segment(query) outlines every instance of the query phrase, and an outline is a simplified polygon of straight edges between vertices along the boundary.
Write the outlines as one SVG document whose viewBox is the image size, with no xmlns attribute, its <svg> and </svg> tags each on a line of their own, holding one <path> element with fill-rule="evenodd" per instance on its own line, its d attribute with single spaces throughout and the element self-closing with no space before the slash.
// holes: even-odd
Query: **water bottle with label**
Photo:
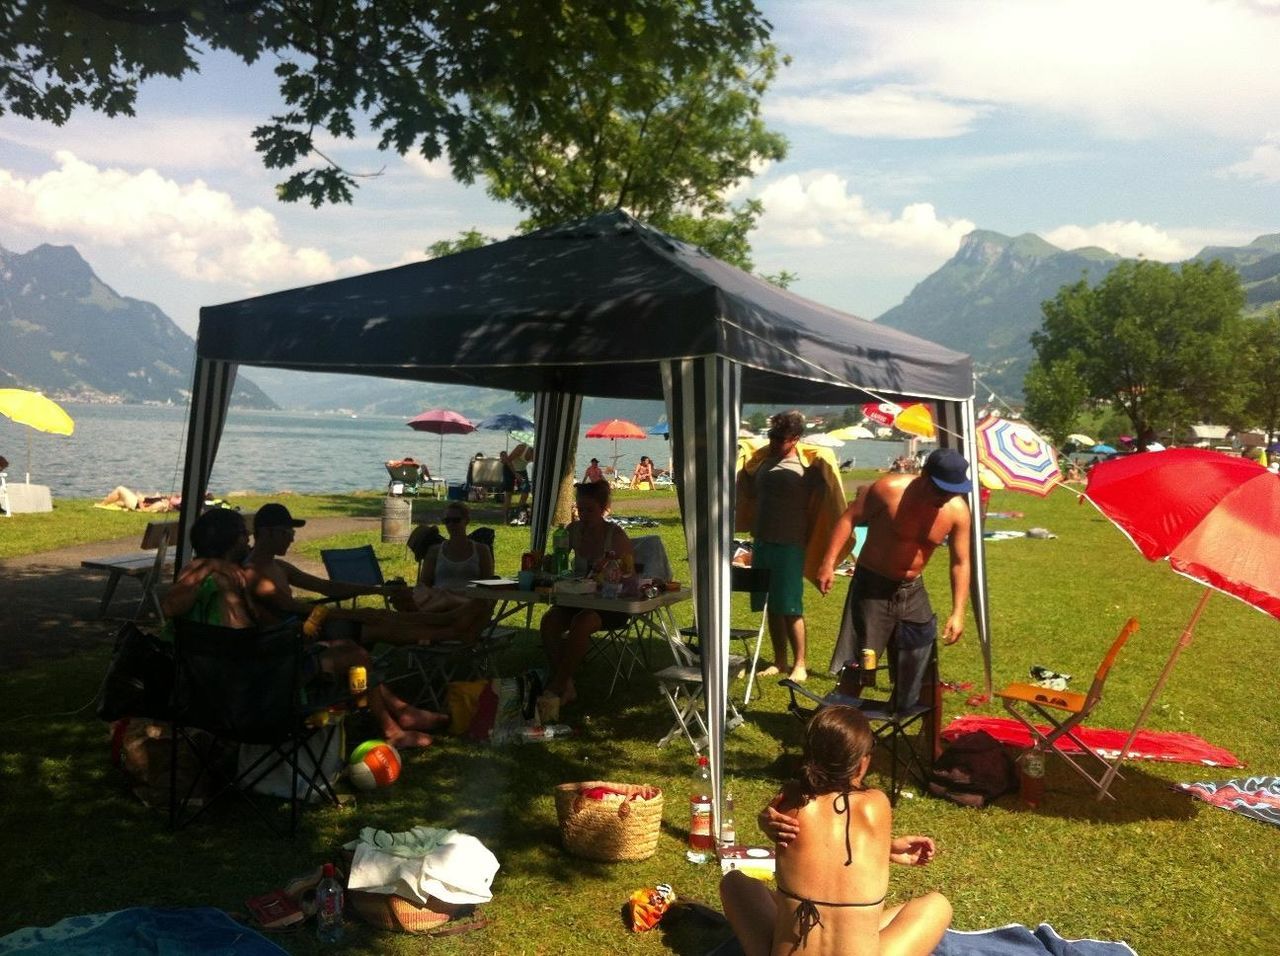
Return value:
<svg viewBox="0 0 1280 956">
<path fill-rule="evenodd" d="M 565 526 L 561 523 L 553 533 L 554 572 L 557 577 L 567 577 L 570 572 L 570 546 L 569 535 Z"/>
<path fill-rule="evenodd" d="M 708 759 L 705 755 L 699 757 L 695 774 L 693 788 L 690 799 L 690 823 L 686 856 L 689 862 L 702 864 L 708 861 L 709 853 L 713 846 L 712 825 L 712 785 Z"/>
<path fill-rule="evenodd" d="M 322 943 L 336 943 L 342 940 L 343 932 L 343 919 L 344 897 L 342 886 L 336 878 L 334 865 L 330 862 L 323 865 L 322 878 L 315 889 L 316 917 L 317 921 L 316 930 L 318 940 Z"/>
</svg>

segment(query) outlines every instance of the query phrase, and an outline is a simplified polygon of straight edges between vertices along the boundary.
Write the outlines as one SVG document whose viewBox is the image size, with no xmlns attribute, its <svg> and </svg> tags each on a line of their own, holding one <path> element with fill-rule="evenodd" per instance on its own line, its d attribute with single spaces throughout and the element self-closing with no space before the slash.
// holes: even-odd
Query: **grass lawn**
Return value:
<svg viewBox="0 0 1280 956">
<path fill-rule="evenodd" d="M 296 840 L 275 839 L 233 802 L 177 835 L 129 795 L 108 763 L 105 729 L 84 704 L 92 698 L 108 657 L 100 651 L 0 674 L 6 706 L 0 755 L 0 835 L 6 843 L 11 886 L 0 912 L 0 933 L 81 913 L 141 904 L 218 906 L 229 910 L 329 858 L 364 825 L 400 830 L 418 824 L 456 828 L 479 836 L 501 860 L 488 930 L 430 942 L 349 925 L 347 950 L 354 953 L 701 953 L 725 936 L 724 930 L 680 922 L 641 936 L 625 932 L 617 913 L 631 890 L 665 880 L 683 895 L 718 905 L 716 869 L 686 864 L 683 855 L 692 754 L 683 742 L 655 749 L 671 718 L 652 681 L 639 673 L 609 700 L 603 699 L 603 668 L 584 673 L 582 706 L 567 712 L 580 735 L 569 740 L 496 748 L 443 738 L 427 751 L 408 753 L 401 782 L 348 808 L 307 812 Z M 941 852 L 927 869 L 894 868 L 890 900 L 937 888 L 952 900 L 959 930 L 1048 921 L 1064 935 L 1126 940 L 1142 955 L 1275 953 L 1280 914 L 1280 831 L 1175 794 L 1171 782 L 1280 773 L 1280 717 L 1274 689 L 1278 623 L 1232 599 L 1215 595 L 1148 724 L 1155 729 L 1190 731 L 1236 752 L 1249 769 L 1234 770 L 1174 764 L 1130 763 L 1104 805 L 1057 759 L 1048 760 L 1046 800 L 1037 811 L 1022 809 L 1014 796 L 980 812 L 921 797 L 899 801 L 895 831 L 932 834 Z M 1110 523 L 1066 491 L 1044 500 L 997 491 L 990 509 L 1025 512 L 1024 518 L 991 520 L 992 528 L 1049 528 L 1056 540 L 1012 539 L 988 546 L 996 685 L 1023 677 L 1034 662 L 1076 675 L 1072 688 L 1082 690 L 1123 620 L 1137 614 L 1142 626 L 1114 668 L 1098 717 L 1107 727 L 1129 727 L 1201 592 L 1197 585 L 1143 559 Z M 591 779 L 657 784 L 667 795 L 658 854 L 642 863 L 608 865 L 576 860 L 560 850 L 552 792 L 556 783 Z M 739 840 L 760 842 L 753 815 L 784 779 L 799 748 L 801 724 L 786 712 L 787 694 L 768 679 L 747 712 L 747 723 L 727 738 L 727 787 L 737 803 Z M 60 504 L 36 534 L 0 538 L 0 557 L 115 534 L 131 516 L 111 515 L 104 525 L 87 503 Z M 821 690 L 848 579 L 841 579 L 829 598 L 807 591 L 811 684 Z M 678 577 L 688 579 L 673 494 L 623 493 L 614 504 L 619 514 L 648 513 L 657 517 Z M 943 678 L 982 686 L 981 652 L 971 624 L 961 644 L 939 651 Z M 378 497 L 318 496 L 287 499 L 295 515 L 378 514 Z M 499 572 L 511 572 L 527 541 L 526 528 L 498 528 Z M 504 673 L 542 660 L 534 635 L 524 635 L 502 661 Z M 414 573 L 403 546 L 376 543 L 387 575 Z M 936 606 L 947 599 L 946 555 L 940 553 L 926 575 Z M 998 704 L 967 708 L 964 693 L 948 693 L 945 719 L 964 713 L 1002 714 Z M 319 948 L 309 931 L 275 937 L 289 952 L 310 953 Z M 745 603 L 734 597 L 735 623 L 754 624 Z M 369 536 L 345 535 L 324 544 L 362 544 Z"/>
</svg>

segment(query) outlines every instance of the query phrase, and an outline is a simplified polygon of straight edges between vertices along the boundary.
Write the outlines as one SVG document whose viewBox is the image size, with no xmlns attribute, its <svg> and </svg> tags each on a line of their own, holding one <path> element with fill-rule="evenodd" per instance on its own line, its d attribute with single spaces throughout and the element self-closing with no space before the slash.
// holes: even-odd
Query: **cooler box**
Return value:
<svg viewBox="0 0 1280 956">
<path fill-rule="evenodd" d="M 463 483 L 449 483 L 447 490 L 447 500 L 454 501 L 467 501 L 467 486 Z"/>
</svg>

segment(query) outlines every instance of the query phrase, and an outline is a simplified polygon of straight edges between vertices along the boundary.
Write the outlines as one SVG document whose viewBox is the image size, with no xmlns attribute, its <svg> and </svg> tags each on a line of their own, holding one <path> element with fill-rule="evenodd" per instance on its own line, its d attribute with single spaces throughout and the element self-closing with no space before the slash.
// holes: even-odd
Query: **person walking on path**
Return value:
<svg viewBox="0 0 1280 956">
<path fill-rule="evenodd" d="M 752 594 L 752 610 L 759 612 L 766 608 L 774 660 L 760 672 L 767 676 L 782 673 L 786 666 L 789 644 L 793 662 L 788 676 L 795 681 L 807 680 L 806 637 L 803 604 L 803 580 L 807 576 L 816 583 L 818 561 L 833 525 L 844 506 L 843 490 L 837 473 L 814 448 L 801 452 L 797 447 L 805 429 L 805 417 L 796 410 L 776 414 L 770 421 L 769 444 L 749 458 L 737 476 L 737 509 L 734 522 L 737 530 L 752 532 L 752 567 L 770 570 L 769 592 Z"/>
<path fill-rule="evenodd" d="M 970 512 L 964 496 L 972 490 L 968 463 L 956 450 L 940 448 L 929 455 L 919 475 L 891 474 L 878 479 L 855 498 L 836 523 L 818 573 L 818 587 L 824 596 L 831 591 L 836 561 L 848 550 L 855 526 L 866 526 L 867 532 L 848 591 L 830 672 L 837 675 L 848 661 L 856 668 L 864 648 L 872 648 L 880 659 L 898 625 L 910 625 L 912 645 L 930 646 L 936 635 L 936 619 L 921 574 L 938 546 L 949 540 L 952 605 L 942 632 L 943 641 L 950 645 L 961 639 L 970 580 Z"/>
</svg>

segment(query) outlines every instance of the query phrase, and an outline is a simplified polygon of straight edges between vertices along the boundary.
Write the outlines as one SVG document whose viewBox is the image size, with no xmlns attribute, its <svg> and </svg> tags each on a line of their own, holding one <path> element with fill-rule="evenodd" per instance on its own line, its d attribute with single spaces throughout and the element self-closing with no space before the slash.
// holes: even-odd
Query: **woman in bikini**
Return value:
<svg viewBox="0 0 1280 956">
<path fill-rule="evenodd" d="M 553 671 L 546 693 L 559 697 L 562 704 L 572 703 L 578 695 L 572 678 L 588 649 L 591 634 L 602 629 L 620 627 L 626 623 L 627 615 L 617 611 L 601 611 L 554 606 L 543 616 L 540 626 L 542 642 Z M 574 560 L 573 570 L 576 577 L 585 577 L 594 571 L 608 552 L 613 552 L 621 562 L 633 554 L 633 547 L 624 530 L 618 525 L 604 518 L 610 504 L 611 492 L 608 482 L 600 480 L 576 485 L 576 503 L 578 518 L 567 527 Z"/>
<path fill-rule="evenodd" d="M 720 891 L 725 912 L 747 956 L 801 954 L 808 956 L 926 956 L 934 951 L 951 919 L 951 905 L 936 891 L 903 903 L 885 906 L 890 861 L 906 865 L 926 865 L 935 854 L 933 840 L 920 836 L 891 837 L 891 809 L 885 793 L 863 786 L 874 739 L 865 716 L 854 707 L 828 706 L 817 713 L 807 727 L 801 773 L 760 813 L 759 824 L 777 843 L 777 891 L 735 870 L 723 877 Z"/>
</svg>

